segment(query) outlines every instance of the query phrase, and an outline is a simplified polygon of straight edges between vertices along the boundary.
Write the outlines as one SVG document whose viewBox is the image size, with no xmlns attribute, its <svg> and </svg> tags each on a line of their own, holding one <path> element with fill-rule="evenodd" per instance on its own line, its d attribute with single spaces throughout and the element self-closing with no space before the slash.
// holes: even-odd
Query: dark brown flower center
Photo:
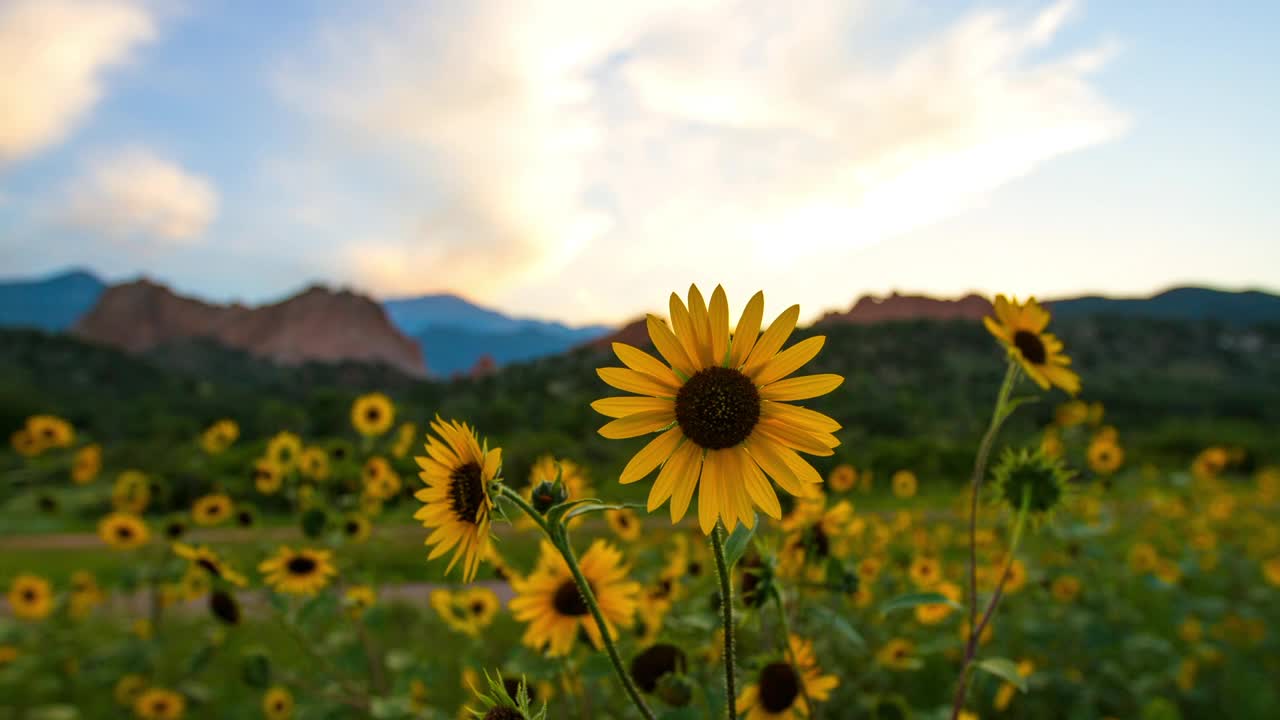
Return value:
<svg viewBox="0 0 1280 720">
<path fill-rule="evenodd" d="M 223 591 L 216 591 L 210 597 L 210 612 L 217 618 L 225 623 L 234 625 L 239 623 L 241 616 L 239 605 L 230 593 Z"/>
<path fill-rule="evenodd" d="M 553 598 L 553 606 L 559 615 L 575 617 L 589 615 L 589 609 L 576 584 L 571 580 L 565 580 L 557 589 Z"/>
<path fill-rule="evenodd" d="M 122 526 L 117 526 L 116 535 L 118 539 L 126 541 L 131 539 L 134 534 L 132 528 L 126 525 L 120 525 Z"/>
<path fill-rule="evenodd" d="M 314 572 L 317 567 L 317 563 L 312 558 L 305 556 L 299 555 L 290 558 L 286 564 L 286 569 L 290 574 L 302 576 L 308 575 Z"/>
<path fill-rule="evenodd" d="M 221 569 L 215 561 L 207 557 L 201 557 L 196 562 L 197 565 L 214 577 L 221 577 Z"/>
<path fill-rule="evenodd" d="M 518 710 L 509 706 L 501 705 L 492 708 L 484 715 L 483 720 L 526 720 L 523 714 Z"/>
<path fill-rule="evenodd" d="M 486 606 L 484 603 L 478 601 L 471 603 L 470 609 L 471 613 L 478 616 L 483 614 L 485 612 Z"/>
<path fill-rule="evenodd" d="M 790 708 L 800 693 L 800 679 L 791 665 L 783 662 L 776 662 L 765 666 L 760 672 L 758 684 L 761 704 L 766 711 L 773 713 L 779 713 Z"/>
<path fill-rule="evenodd" d="M 365 415 L 366 419 L 370 422 L 377 422 L 380 417 L 381 417 L 381 413 L 379 409 L 375 407 L 372 407 L 366 410 Z"/>
<path fill-rule="evenodd" d="M 1018 330 L 1015 334 L 1013 340 L 1015 346 L 1026 360 L 1035 365 L 1043 365 L 1047 358 L 1047 350 L 1040 336 L 1036 333 L 1024 330 Z"/>
<path fill-rule="evenodd" d="M 685 653 L 678 647 L 668 644 L 659 644 L 646 649 L 634 658 L 629 671 L 639 687 L 646 693 L 654 692 L 660 679 L 668 673 L 684 673 L 687 661 Z"/>
<path fill-rule="evenodd" d="M 504 689 L 512 699 L 518 699 L 519 689 L 522 681 L 511 678 L 503 678 Z M 536 701 L 536 690 L 525 682 L 525 690 L 529 697 L 530 702 Z"/>
<path fill-rule="evenodd" d="M 451 504 L 451 508 L 459 521 L 476 524 L 485 496 L 481 467 L 473 462 L 464 465 L 455 470 L 450 479 L 449 496 Z"/>
<path fill-rule="evenodd" d="M 359 522 L 354 520 L 351 520 L 346 523 L 345 527 L 346 535 L 353 536 L 360 534 L 361 526 Z"/>
<path fill-rule="evenodd" d="M 720 367 L 708 367 L 693 375 L 679 390 L 676 397 L 676 418 L 681 429 L 688 438 L 701 447 L 708 449 L 723 449 L 738 445 L 748 437 L 759 419 L 761 406 L 759 393 L 754 383 L 738 370 Z"/>
<path fill-rule="evenodd" d="M 166 526 L 165 531 L 168 538 L 176 538 L 180 537 L 185 533 L 186 529 L 184 524 L 180 522 L 171 522 Z"/>
<path fill-rule="evenodd" d="M 27 603 L 34 603 L 37 599 L 37 594 L 35 590 L 30 588 L 25 588 L 21 594 L 23 601 Z"/>
</svg>

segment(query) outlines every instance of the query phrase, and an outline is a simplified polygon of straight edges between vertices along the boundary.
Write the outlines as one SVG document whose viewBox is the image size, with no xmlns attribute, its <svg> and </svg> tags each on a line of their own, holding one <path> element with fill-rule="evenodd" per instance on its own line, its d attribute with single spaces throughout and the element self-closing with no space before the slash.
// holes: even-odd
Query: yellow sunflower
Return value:
<svg viewBox="0 0 1280 720">
<path fill-rule="evenodd" d="M 916 606 L 914 612 L 917 621 L 926 625 L 933 625 L 941 622 L 951 615 L 954 609 L 953 605 L 945 603 L 931 603 Z M 938 592 L 954 603 L 959 603 L 962 596 L 962 589 L 954 583 L 943 581 L 933 588 L 933 591 Z"/>
<path fill-rule="evenodd" d="M 275 555 L 259 565 L 259 572 L 265 576 L 266 583 L 281 593 L 301 595 L 312 595 L 327 585 L 331 578 L 338 574 L 332 563 L 330 551 L 304 548 L 295 551 L 286 546 L 282 546 Z"/>
<path fill-rule="evenodd" d="M 904 638 L 893 638 L 886 643 L 876 655 L 877 663 L 891 670 L 907 670 L 916 667 L 918 663 L 913 657 L 915 650 L 914 643 Z"/>
<path fill-rule="evenodd" d="M 489 485 L 497 479 L 501 468 L 501 448 L 488 449 L 487 441 L 481 444 L 471 426 L 455 421 L 443 421 L 438 416 L 430 425 L 438 437 L 429 436 L 426 446 L 427 456 L 414 457 L 422 470 L 419 475 L 427 486 L 415 493 L 415 497 L 425 505 L 413 515 L 428 528 L 435 528 L 426 541 L 426 545 L 434 545 L 428 559 L 435 559 L 457 547 L 446 571 L 462 560 L 464 581 L 471 582 L 490 544 L 490 517 L 494 504 L 489 492 Z"/>
<path fill-rule="evenodd" d="M 490 590 L 483 588 L 474 588 L 455 592 L 441 590 L 433 591 L 430 596 L 431 605 L 438 615 L 450 628 L 473 637 L 478 637 L 481 631 L 491 624 L 501 607 L 498 597 Z"/>
<path fill-rule="evenodd" d="M 295 704 L 293 696 L 286 688 L 279 686 L 274 686 L 264 694 L 262 705 L 264 716 L 269 720 L 288 720 L 293 716 Z"/>
<path fill-rule="evenodd" d="M 35 621 L 42 620 L 50 614 L 53 608 L 53 595 L 51 587 L 48 581 L 42 577 L 30 574 L 20 574 L 13 580 L 8 595 L 9 605 L 14 616 L 21 619 Z"/>
<path fill-rule="evenodd" d="M 231 518 L 233 511 L 233 504 L 231 499 L 228 495 L 221 493 L 214 493 L 200 498 L 195 501 L 192 511 L 192 517 L 195 524 L 202 526 L 215 526 L 227 521 Z"/>
<path fill-rule="evenodd" d="M 283 473 L 292 470 L 298 461 L 302 451 L 302 442 L 299 436 L 290 432 L 284 431 L 275 435 L 268 443 L 265 456 L 277 465 Z"/>
<path fill-rule="evenodd" d="M 358 397 L 352 405 L 351 414 L 352 423 L 357 432 L 366 437 L 380 436 L 387 432 L 394 423 L 395 415 L 395 409 L 390 399 L 384 394 L 375 392 Z"/>
<path fill-rule="evenodd" d="M 198 546 L 194 547 L 183 543 L 174 543 L 172 549 L 177 556 L 187 560 L 191 567 L 200 569 L 211 578 L 223 580 L 240 587 L 244 587 L 247 583 L 247 579 L 235 570 L 214 551 L 206 546 Z"/>
<path fill-rule="evenodd" d="M 1091 441 L 1087 451 L 1087 459 L 1091 470 L 1100 475 L 1111 475 L 1119 469 L 1124 461 L 1124 451 L 1118 443 L 1111 439 L 1100 437 Z"/>
<path fill-rule="evenodd" d="M 412 448 L 413 443 L 418 433 L 417 425 L 410 422 L 405 422 L 397 429 L 396 438 L 391 451 L 392 455 L 398 459 L 404 458 Z"/>
<path fill-rule="evenodd" d="M 115 509 L 122 512 L 139 513 L 143 512 L 149 503 L 150 497 L 150 484 L 147 477 L 142 473 L 136 470 L 125 470 L 118 475 L 112 489 L 112 504 Z"/>
<path fill-rule="evenodd" d="M 606 518 L 610 527 L 619 538 L 626 542 L 633 542 L 639 538 L 642 530 L 640 521 L 635 512 L 630 509 L 625 508 L 606 511 Z"/>
<path fill-rule="evenodd" d="M 785 537 L 781 556 L 783 561 L 781 567 L 784 575 L 793 577 L 802 570 L 806 563 L 821 565 L 829 558 L 842 558 L 848 554 L 847 529 L 853 517 L 854 506 L 846 500 L 827 507 L 824 499 L 802 500 L 783 521 L 782 526 Z"/>
<path fill-rule="evenodd" d="M 113 549 L 130 550 L 144 545 L 149 541 L 150 535 L 148 527 L 143 520 L 133 513 L 115 512 L 104 517 L 99 523 L 98 529 L 100 538 Z"/>
<path fill-rule="evenodd" d="M 512 586 L 517 595 L 509 604 L 515 618 L 528 624 L 522 641 L 534 649 L 546 648 L 551 656 L 564 656 L 569 652 L 580 631 L 584 631 L 597 649 L 603 648 L 603 637 L 564 560 L 551 544 L 544 541 L 537 569 L 526 578 L 512 581 Z M 604 540 L 596 540 L 581 558 L 580 567 L 596 599 L 606 623 L 610 637 L 616 637 L 618 627 L 627 628 L 632 627 L 641 585 L 628 579 L 629 567 L 623 564 L 622 553 Z"/>
<path fill-rule="evenodd" d="M 909 573 L 912 581 L 918 588 L 925 589 L 931 588 L 943 579 L 942 575 L 941 564 L 936 557 L 921 555 L 914 558 L 910 567 Z"/>
<path fill-rule="evenodd" d="M 1079 596 L 1081 589 L 1081 583 L 1079 579 L 1071 575 L 1063 575 L 1056 578 L 1051 585 L 1051 592 L 1055 599 L 1063 603 L 1071 603 Z"/>
<path fill-rule="evenodd" d="M 200 443 L 202 448 L 207 454 L 214 455 L 224 452 L 238 439 L 240 430 L 238 425 L 235 421 L 228 419 L 223 419 L 215 422 L 201 434 Z"/>
<path fill-rule="evenodd" d="M 772 517 L 781 518 L 781 505 L 767 477 L 796 497 L 810 497 L 823 478 L 798 452 L 829 457 L 839 442 L 832 434 L 841 426 L 825 415 L 787 403 L 831 393 L 844 379 L 834 374 L 787 378 L 819 353 L 826 338 L 810 337 L 779 353 L 795 327 L 800 306 L 791 306 L 761 333 L 764 293 L 753 295 L 732 333 L 725 291 L 717 286 L 708 308 L 696 286 L 690 286 L 687 307 L 674 292 L 670 299 L 672 330 L 654 315 L 647 318 L 649 335 L 665 363 L 630 345 L 615 342 L 613 349 L 626 368 L 602 368 L 597 373 L 606 383 L 637 397 L 610 397 L 591 404 L 597 412 L 616 419 L 599 429 L 603 437 L 619 439 L 661 432 L 630 460 L 618 480 L 624 484 L 639 481 L 661 466 L 647 502 L 651 512 L 670 499 L 672 523 L 682 519 L 699 487 L 698 513 L 701 530 L 708 535 L 720 520 L 730 531 L 739 523 L 754 525 L 754 506 Z"/>
<path fill-rule="evenodd" d="M 151 688 L 142 692 L 134 703 L 134 711 L 139 720 L 179 720 L 184 716 L 186 703 L 183 696 L 171 690 L 160 688 Z"/>
<path fill-rule="evenodd" d="M 353 542 L 360 543 L 364 542 L 370 537 L 372 529 L 371 523 L 364 515 L 358 514 L 352 514 L 345 519 L 342 526 L 343 535 L 349 540 Z"/>
<path fill-rule="evenodd" d="M 347 588 L 343 596 L 343 605 L 350 617 L 358 619 L 370 608 L 376 603 L 377 594 L 374 588 L 369 585 L 354 585 Z"/>
<path fill-rule="evenodd" d="M 989 332 L 1005 345 L 1011 357 L 1015 358 L 1029 377 L 1043 389 L 1048 390 L 1051 386 L 1056 386 L 1073 395 L 1080 391 L 1080 381 L 1078 375 L 1069 369 L 1070 358 L 1063 354 L 1063 345 L 1054 335 L 1044 332 L 1050 321 L 1050 314 L 1032 298 L 1021 304 L 998 294 L 993 304 L 996 318 L 984 317 L 984 323 Z"/>
<path fill-rule="evenodd" d="M 918 483 L 916 475 L 909 470 L 897 470 L 891 478 L 891 485 L 895 496 L 904 499 L 914 497 L 917 491 Z"/>
<path fill-rule="evenodd" d="M 298 464 L 299 472 L 305 477 L 318 482 L 326 480 L 330 475 L 329 454 L 325 448 L 318 446 L 308 446 L 301 453 Z"/>
<path fill-rule="evenodd" d="M 127 674 L 119 678 L 115 685 L 113 693 L 117 703 L 124 707 L 132 707 L 136 701 L 147 687 L 148 681 L 144 676 L 136 674 Z"/>
<path fill-rule="evenodd" d="M 748 685 L 737 699 L 737 707 L 746 720 L 792 720 L 811 717 L 807 701 L 825 701 L 839 684 L 839 680 L 835 675 L 823 673 L 817 662 L 811 641 L 790 635 L 789 646 L 794 663 L 786 660 L 777 660 L 763 666 L 758 673 L 755 683 Z"/>
<path fill-rule="evenodd" d="M 101 446 L 94 444 L 89 444 L 77 450 L 73 458 L 71 472 L 72 481 L 78 485 L 85 485 L 93 481 L 100 472 L 102 465 L 102 451 Z"/>
<path fill-rule="evenodd" d="M 21 653 L 16 646 L 8 644 L 0 644 L 0 669 L 4 668 L 8 665 L 12 663 L 20 657 Z"/>
<path fill-rule="evenodd" d="M 830 474 L 827 481 L 828 486 L 832 491 L 840 493 L 848 492 L 854 488 L 858 481 L 857 471 L 853 466 L 846 463 L 842 463 L 834 468 Z"/>
<path fill-rule="evenodd" d="M 26 432 L 29 433 L 40 452 L 52 448 L 68 448 L 74 443 L 75 433 L 73 426 L 64 419 L 51 415 L 37 415 L 28 418 L 26 425 Z"/>
<path fill-rule="evenodd" d="M 1276 556 L 1268 560 L 1263 563 L 1263 573 L 1264 577 L 1269 584 L 1276 587 L 1280 587 L 1280 556 Z"/>
<path fill-rule="evenodd" d="M 279 491 L 282 486 L 283 478 L 280 467 L 269 458 L 264 457 L 254 461 L 251 477 L 258 492 L 265 495 L 272 495 Z"/>
<path fill-rule="evenodd" d="M 373 456 L 368 459 L 363 467 L 362 476 L 364 484 L 364 490 L 368 495 L 381 501 L 389 500 L 399 493 L 402 487 L 400 478 L 391 465 L 386 459 L 380 456 Z"/>
</svg>

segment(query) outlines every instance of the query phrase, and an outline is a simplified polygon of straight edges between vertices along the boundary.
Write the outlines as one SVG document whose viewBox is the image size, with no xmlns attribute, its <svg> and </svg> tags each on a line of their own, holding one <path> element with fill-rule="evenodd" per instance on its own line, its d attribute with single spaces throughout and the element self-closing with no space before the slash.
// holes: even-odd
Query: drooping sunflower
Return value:
<svg viewBox="0 0 1280 720">
<path fill-rule="evenodd" d="M 996 318 L 984 317 L 983 321 L 989 332 L 999 340 L 1032 380 L 1044 390 L 1056 386 L 1073 395 L 1080 391 L 1080 381 L 1078 375 L 1069 369 L 1070 358 L 1063 353 L 1063 343 L 1054 335 L 1044 332 L 1050 321 L 1050 315 L 1032 297 L 1022 304 L 998 294 L 993 304 Z"/>
<path fill-rule="evenodd" d="M 150 534 L 148 527 L 142 519 L 134 514 L 122 512 L 113 512 L 104 517 L 99 523 L 98 530 L 100 538 L 110 547 L 121 550 L 131 550 L 146 544 L 149 540 Z"/>
<path fill-rule="evenodd" d="M 278 592 L 299 595 L 312 595 L 327 585 L 331 578 L 337 575 L 337 569 L 332 565 L 331 553 L 326 550 L 303 548 L 295 551 L 286 546 L 282 546 L 275 555 L 259 565 L 259 572 L 265 576 L 265 581 Z"/>
<path fill-rule="evenodd" d="M 295 701 L 289 690 L 281 686 L 274 686 L 264 694 L 262 705 L 264 716 L 269 720 L 289 720 L 294 715 Z"/>
<path fill-rule="evenodd" d="M 515 618 L 528 624 L 522 641 L 534 649 L 546 648 L 551 656 L 564 656 L 569 652 L 580 631 L 584 631 L 597 649 L 603 648 L 603 637 L 567 565 L 554 546 L 544 540 L 537 569 L 525 579 L 512 581 L 512 586 L 517 595 L 509 604 Z M 628 628 L 632 626 L 641 585 L 628 579 L 629 566 L 623 564 L 622 552 L 603 540 L 596 540 L 581 558 L 580 567 L 599 605 L 611 637 L 616 637 L 617 627 Z"/>
<path fill-rule="evenodd" d="M 299 436 L 291 432 L 283 431 L 272 437 L 267 446 L 265 455 L 280 468 L 282 472 L 287 472 L 293 469 L 300 457 L 302 450 L 302 442 Z"/>
<path fill-rule="evenodd" d="M 602 368 L 596 372 L 609 385 L 638 396 L 605 398 L 591 404 L 597 412 L 616 419 L 599 429 L 602 436 L 619 439 L 661 432 L 630 460 L 618 480 L 625 485 L 640 480 L 662 466 L 647 500 L 650 512 L 671 499 L 671 520 L 676 523 L 686 514 L 695 490 L 700 488 L 698 506 L 700 528 L 708 535 L 720 520 L 730 531 L 740 522 L 753 526 L 756 506 L 775 519 L 782 515 L 780 503 L 768 477 L 793 496 L 808 497 L 823 479 L 799 452 L 829 457 L 839 442 L 832 434 L 841 426 L 827 416 L 789 403 L 830 393 L 844 380 L 835 374 L 788 377 L 818 354 L 826 339 L 818 335 L 779 352 L 795 328 L 800 306 L 790 306 L 761 333 L 764 293 L 754 295 L 731 332 L 726 292 L 717 285 L 708 308 L 696 286 L 690 286 L 687 307 L 674 292 L 670 297 L 671 328 L 651 314 L 647 320 L 649 336 L 665 363 L 630 345 L 615 342 L 613 349 L 626 368 Z"/>
<path fill-rule="evenodd" d="M 201 447 L 207 454 L 214 455 L 224 452 L 238 439 L 240 431 L 237 423 L 229 419 L 222 419 L 215 422 L 202 433 L 200 440 Z"/>
<path fill-rule="evenodd" d="M 53 607 L 53 593 L 49 582 L 43 577 L 25 573 L 19 575 L 13 580 L 8 595 L 9 602 L 13 615 L 20 619 L 34 621 L 42 620 L 49 615 Z"/>
<path fill-rule="evenodd" d="M 468 424 L 455 421 L 444 421 L 437 416 L 430 426 L 437 436 L 429 436 L 426 446 L 427 456 L 414 457 L 421 469 L 419 476 L 427 486 L 414 494 L 425 505 L 413 515 L 426 527 L 435 529 L 426 540 L 426 545 L 434 545 L 428 560 L 438 558 L 456 547 L 446 573 L 462 559 L 464 581 L 471 582 L 490 544 L 490 516 L 494 505 L 488 486 L 498 478 L 501 468 L 501 448 L 488 449 L 487 441 L 481 443 L 474 430 Z"/>
<path fill-rule="evenodd" d="M 298 466 L 299 472 L 306 478 L 319 482 L 326 480 L 330 475 L 329 454 L 325 448 L 313 445 L 305 448 L 300 455 Z"/>
<path fill-rule="evenodd" d="M 737 707 L 746 720 L 792 720 L 811 717 L 807 701 L 826 701 L 840 680 L 834 675 L 823 673 L 817 662 L 811 641 L 792 635 L 788 638 L 790 650 L 794 663 L 784 659 L 776 660 L 763 666 L 757 675 L 755 683 L 748 685 L 737 699 Z"/>
<path fill-rule="evenodd" d="M 633 542 L 639 538 L 642 530 L 641 522 L 634 511 L 627 508 L 606 511 L 606 518 L 610 527 L 619 538 L 626 542 Z"/>
<path fill-rule="evenodd" d="M 184 559 L 193 567 L 199 569 L 214 579 L 223 580 L 237 586 L 244 587 L 247 583 L 247 579 L 235 570 L 214 551 L 206 546 L 192 546 L 181 543 L 174 543 L 172 547 L 175 555 Z"/>
<path fill-rule="evenodd" d="M 72 481 L 78 485 L 85 485 L 91 482 L 96 478 L 102 467 L 102 450 L 99 444 L 89 444 L 77 450 L 73 458 L 71 472 Z"/>
<path fill-rule="evenodd" d="M 395 415 L 395 409 L 390 399 L 384 394 L 375 392 L 360 396 L 354 401 L 351 411 L 351 421 L 357 432 L 366 437 L 380 436 L 387 432 L 394 423 Z"/>
<path fill-rule="evenodd" d="M 140 720 L 179 720 L 184 716 L 186 705 L 185 698 L 179 693 L 163 688 L 149 688 L 139 695 L 134 704 L 134 712 Z"/>
<path fill-rule="evenodd" d="M 233 505 L 231 498 L 223 493 L 215 493 L 198 498 L 195 502 L 192 509 L 192 518 L 196 525 L 205 526 L 213 526 L 225 522 L 232 517 Z"/>
</svg>

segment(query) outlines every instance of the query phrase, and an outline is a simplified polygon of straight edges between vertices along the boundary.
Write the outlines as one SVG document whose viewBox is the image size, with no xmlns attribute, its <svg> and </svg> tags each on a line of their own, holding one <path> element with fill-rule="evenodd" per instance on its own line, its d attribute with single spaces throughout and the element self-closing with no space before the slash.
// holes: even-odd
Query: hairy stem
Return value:
<svg viewBox="0 0 1280 720">
<path fill-rule="evenodd" d="M 723 525 L 718 521 L 710 536 L 720 584 L 720 601 L 724 634 L 724 654 L 727 716 L 731 720 L 737 719 L 736 704 L 735 655 L 733 609 L 732 580 L 726 560 L 724 550 Z"/>
</svg>

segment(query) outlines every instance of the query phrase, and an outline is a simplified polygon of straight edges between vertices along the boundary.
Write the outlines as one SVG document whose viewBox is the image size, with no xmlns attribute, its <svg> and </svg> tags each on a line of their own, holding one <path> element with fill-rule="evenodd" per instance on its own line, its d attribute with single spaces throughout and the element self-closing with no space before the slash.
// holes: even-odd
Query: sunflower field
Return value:
<svg viewBox="0 0 1280 720">
<path fill-rule="evenodd" d="M 120 359 L 96 375 L 101 352 L 15 334 L 6 338 L 4 410 L 10 442 L 0 464 L 0 719 L 403 718 L 728 720 L 1057 718 L 1088 719 L 1271 718 L 1280 702 L 1280 369 L 1280 331 L 1257 330 L 1246 353 L 1227 330 L 1121 321 L 1060 332 L 1040 304 L 997 296 L 985 322 L 899 327 L 892 350 L 871 329 L 797 330 L 798 306 L 767 315 L 762 292 L 732 317 L 724 291 L 693 288 L 646 324 L 649 343 L 509 368 L 488 379 L 422 384 L 368 370 L 349 370 L 361 392 L 349 395 L 315 380 L 302 391 L 262 368 L 238 392 L 220 390 L 211 361 L 189 381 Z"/>
</svg>

